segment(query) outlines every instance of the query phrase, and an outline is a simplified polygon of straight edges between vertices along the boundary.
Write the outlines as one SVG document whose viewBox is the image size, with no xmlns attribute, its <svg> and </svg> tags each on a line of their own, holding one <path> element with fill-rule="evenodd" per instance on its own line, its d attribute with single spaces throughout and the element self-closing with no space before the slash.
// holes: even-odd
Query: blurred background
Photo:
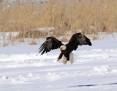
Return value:
<svg viewBox="0 0 117 91">
<path fill-rule="evenodd" d="M 9 44 L 10 43 L 14 44 L 17 40 L 17 42 L 22 42 L 27 41 L 27 37 L 29 42 L 30 40 L 30 44 L 36 44 L 37 40 L 40 38 L 52 35 L 52 36 L 61 37 L 62 40 L 65 41 L 69 39 L 73 33 L 80 32 L 87 34 L 90 38 L 95 39 L 100 38 L 107 33 L 110 33 L 117 32 L 117 0 L 0 0 L 0 46 L 5 46 Z"/>
</svg>

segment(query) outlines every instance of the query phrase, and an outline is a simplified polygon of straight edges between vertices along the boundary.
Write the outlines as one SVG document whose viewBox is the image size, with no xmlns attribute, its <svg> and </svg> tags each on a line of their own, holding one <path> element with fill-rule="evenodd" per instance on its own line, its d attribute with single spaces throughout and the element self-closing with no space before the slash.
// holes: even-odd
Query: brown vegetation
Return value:
<svg viewBox="0 0 117 91">
<path fill-rule="evenodd" d="M 56 31 L 53 32 L 54 35 L 61 35 L 68 34 L 74 32 L 82 31 L 84 33 L 94 34 L 100 32 L 113 32 L 117 31 L 117 7 L 116 2 L 117 4 L 117 0 L 48 0 L 48 2 L 42 4 L 28 3 L 17 4 L 13 6 L 2 9 L 0 9 L 0 31 L 23 31 L 23 33 L 27 35 L 26 33 L 27 31 L 31 31 L 34 29 L 41 27 L 55 27 Z M 41 34 L 40 32 L 39 36 Z"/>
</svg>

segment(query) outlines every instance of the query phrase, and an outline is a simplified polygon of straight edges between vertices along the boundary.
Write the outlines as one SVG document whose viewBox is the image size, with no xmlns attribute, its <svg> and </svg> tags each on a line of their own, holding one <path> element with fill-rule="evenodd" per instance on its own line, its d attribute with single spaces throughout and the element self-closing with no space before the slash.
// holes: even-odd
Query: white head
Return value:
<svg viewBox="0 0 117 91">
<path fill-rule="evenodd" d="M 60 48 L 60 50 L 66 50 L 66 45 L 62 45 Z"/>
</svg>

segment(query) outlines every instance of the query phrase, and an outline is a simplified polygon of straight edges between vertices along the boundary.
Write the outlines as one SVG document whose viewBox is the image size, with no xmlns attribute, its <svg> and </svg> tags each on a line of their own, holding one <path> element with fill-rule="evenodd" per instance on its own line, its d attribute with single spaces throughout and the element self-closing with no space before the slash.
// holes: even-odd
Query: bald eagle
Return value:
<svg viewBox="0 0 117 91">
<path fill-rule="evenodd" d="M 42 55 L 45 53 L 50 52 L 52 50 L 60 48 L 61 53 L 60 54 L 58 57 L 58 60 L 56 61 L 58 61 L 63 58 L 64 58 L 63 63 L 66 64 L 69 60 L 70 62 L 70 55 L 72 52 L 72 51 L 77 49 L 79 45 L 87 45 L 91 46 L 92 44 L 89 38 L 84 35 L 85 34 L 79 33 L 75 33 L 75 35 L 74 33 L 67 44 L 63 44 L 61 41 L 54 37 L 53 36 L 49 37 L 46 38 L 46 42 L 45 40 L 44 42 L 39 49 L 39 51 L 41 54 Z"/>
</svg>

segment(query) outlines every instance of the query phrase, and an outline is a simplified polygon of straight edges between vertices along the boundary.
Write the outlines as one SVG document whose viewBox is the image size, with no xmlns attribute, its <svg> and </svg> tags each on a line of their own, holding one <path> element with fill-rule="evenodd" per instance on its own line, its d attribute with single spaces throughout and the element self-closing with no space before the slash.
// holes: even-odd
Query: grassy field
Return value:
<svg viewBox="0 0 117 91">
<path fill-rule="evenodd" d="M 14 31 L 19 31 L 24 32 L 31 31 L 38 28 L 43 27 L 55 27 L 56 31 L 53 32 L 54 35 L 62 35 L 77 32 L 82 31 L 80 32 L 91 34 L 96 34 L 99 32 L 115 32 L 117 31 L 116 27 L 117 29 L 117 0 L 48 0 L 48 2 L 40 4 L 32 3 L 18 3 L 15 5 L 7 7 L 6 6 L 0 7 L 0 31 L 9 31 L 7 32 Z"/>
</svg>

